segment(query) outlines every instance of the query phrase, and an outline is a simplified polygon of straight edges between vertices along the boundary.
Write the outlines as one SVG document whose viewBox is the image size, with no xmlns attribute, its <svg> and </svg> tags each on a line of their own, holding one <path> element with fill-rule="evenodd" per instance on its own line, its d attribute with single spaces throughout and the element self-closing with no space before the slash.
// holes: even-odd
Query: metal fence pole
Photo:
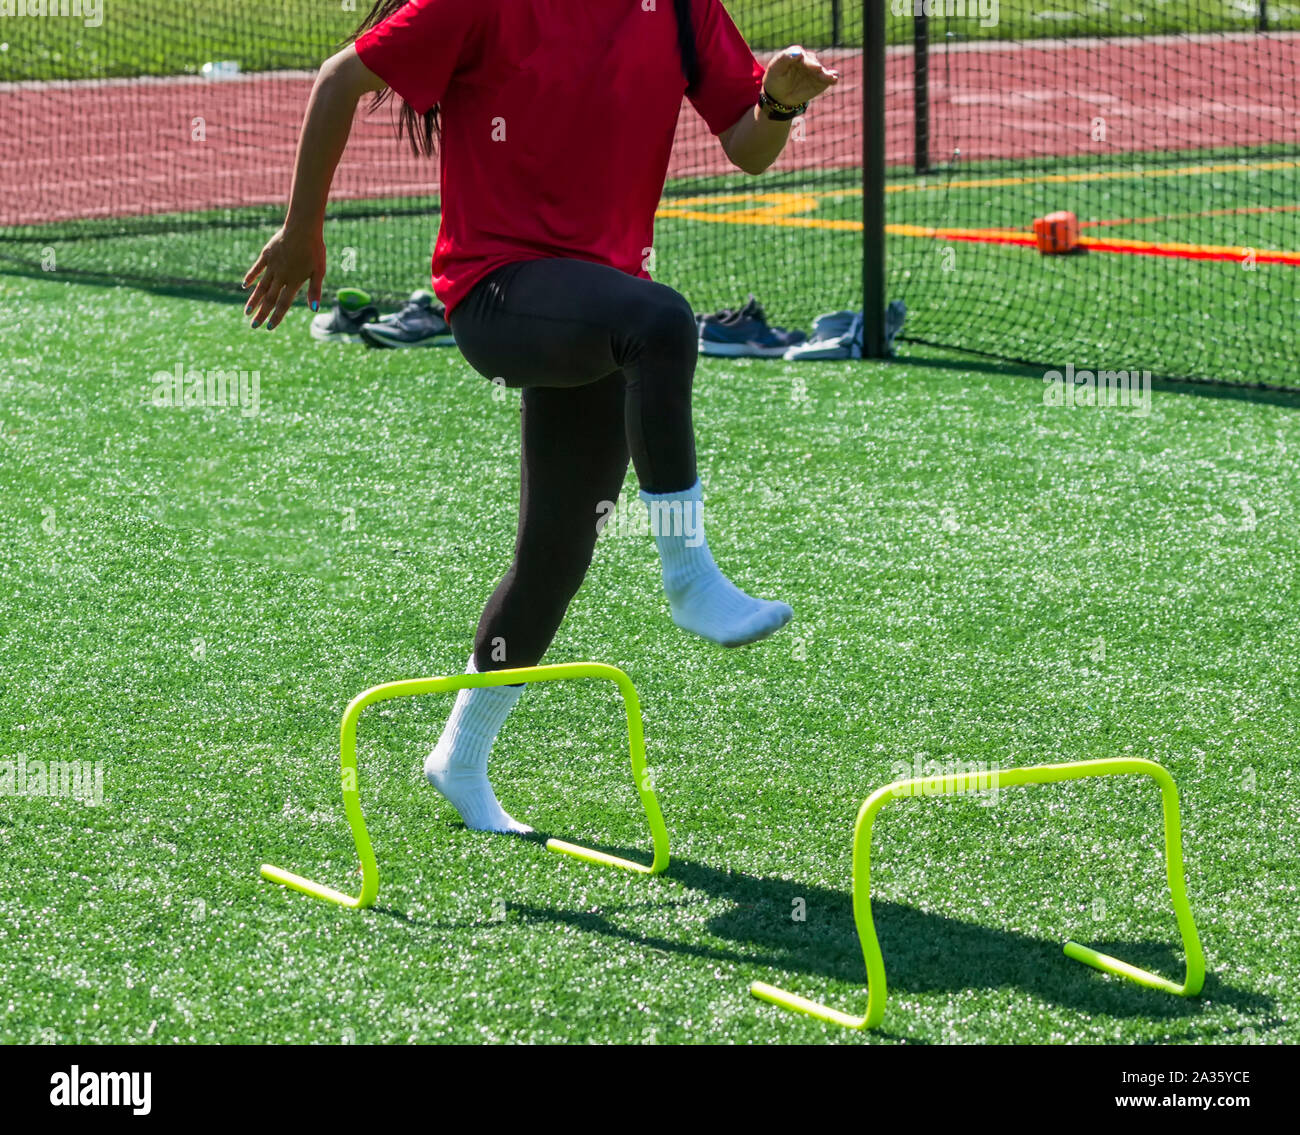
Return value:
<svg viewBox="0 0 1300 1135">
<path fill-rule="evenodd" d="M 863 356 L 869 358 L 884 358 L 886 353 L 885 318 L 885 10 L 888 0 L 864 0 L 863 93 Z"/>
</svg>

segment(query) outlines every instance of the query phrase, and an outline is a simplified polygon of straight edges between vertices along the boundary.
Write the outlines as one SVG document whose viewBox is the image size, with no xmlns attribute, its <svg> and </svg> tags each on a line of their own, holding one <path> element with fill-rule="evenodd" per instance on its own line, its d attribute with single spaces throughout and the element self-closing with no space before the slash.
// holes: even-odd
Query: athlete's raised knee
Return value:
<svg viewBox="0 0 1300 1135">
<path fill-rule="evenodd" d="M 655 295 L 638 306 L 633 318 L 634 335 L 640 348 L 661 354 L 679 355 L 693 360 L 697 351 L 698 329 L 693 310 L 687 300 L 678 293 L 666 287 L 658 288 Z"/>
</svg>

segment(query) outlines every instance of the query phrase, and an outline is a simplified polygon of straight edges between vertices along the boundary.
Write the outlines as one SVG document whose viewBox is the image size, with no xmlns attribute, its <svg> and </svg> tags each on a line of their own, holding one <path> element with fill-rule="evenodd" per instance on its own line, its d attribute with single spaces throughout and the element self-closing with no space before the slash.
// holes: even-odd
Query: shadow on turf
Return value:
<svg viewBox="0 0 1300 1135">
<path fill-rule="evenodd" d="M 1190 381 L 1153 376 L 1151 384 L 1153 390 L 1207 398 L 1248 401 L 1300 409 L 1300 390 L 1209 381 Z M 924 356 L 900 355 L 894 360 L 909 367 L 964 372 L 975 372 L 1006 377 L 1028 378 L 1042 383 L 1045 366 L 997 359 L 971 352 L 971 358 L 937 358 Z M 938 350 L 956 352 L 960 349 L 930 343 L 924 340 L 914 340 L 918 344 Z"/>
<path fill-rule="evenodd" d="M 244 305 L 249 295 L 239 286 L 240 272 L 235 270 L 230 279 L 223 283 L 200 279 L 174 276 L 152 276 L 106 273 L 89 269 L 62 268 L 52 273 L 31 264 L 24 259 L 6 256 L 0 248 L 0 275 L 118 290 L 132 290 L 165 297 L 238 305 Z M 378 302 L 400 302 L 401 293 L 372 290 L 370 295 Z M 263 229 L 269 234 L 276 226 L 260 223 L 251 227 Z M 327 302 L 338 288 L 332 285 L 326 289 Z M 300 296 L 295 302 L 295 308 L 306 304 L 305 299 Z"/>
<path fill-rule="evenodd" d="M 8 256 L 0 252 L 0 270 L 6 275 L 110 288 L 130 288 L 169 297 L 242 305 L 247 297 L 233 278 L 224 284 L 182 277 L 123 277 L 89 270 L 63 269 L 54 276 L 23 258 Z M 894 360 L 910 367 L 977 372 L 1012 377 L 1028 377 L 1041 382 L 1046 364 L 1033 364 L 1018 360 L 1005 360 L 966 349 L 922 339 L 910 339 L 904 334 L 899 341 L 970 358 L 937 358 L 899 354 Z M 1152 380 L 1152 389 L 1201 397 L 1258 402 L 1300 409 L 1300 389 L 1280 389 L 1270 386 L 1208 380 L 1192 381 L 1155 375 Z M 250 226 L 270 230 L 263 220 Z M 375 293 L 375 299 L 384 299 L 383 293 Z"/>
<path fill-rule="evenodd" d="M 694 904 L 666 896 L 590 911 L 574 911 L 510 903 L 510 917 L 540 924 L 561 924 L 652 950 L 737 965 L 745 978 L 766 980 L 854 1013 L 865 1009 L 865 968 L 854 924 L 850 894 L 786 880 L 729 872 L 683 859 L 674 859 L 664 880 L 731 902 L 733 906 L 705 923 L 708 933 L 737 944 L 736 948 L 682 942 L 670 936 L 649 934 L 615 921 L 617 914 L 652 908 L 662 913 Z M 1011 987 L 1082 1013 L 1164 1020 L 1196 1017 L 1209 1000 L 1252 1016 L 1256 1035 L 1277 1027 L 1272 999 L 1222 983 L 1213 973 L 1213 956 L 1201 999 L 1178 998 L 1101 975 L 1063 955 L 1061 943 L 928 913 L 906 905 L 878 899 L 873 902 L 874 921 L 885 960 L 890 991 L 914 994 Z M 1181 978 L 1183 958 L 1171 909 L 1154 915 L 1153 932 L 1168 933 L 1169 938 L 1128 941 L 1084 939 L 1085 943 L 1154 971 Z M 604 847 L 607 852 L 635 859 L 646 858 L 638 849 Z M 807 921 L 792 920 L 796 900 L 803 900 Z M 854 987 L 851 991 L 826 987 L 825 978 Z M 1223 1038 L 1223 1026 L 1216 1024 L 1208 1035 Z M 547 835 L 536 832 L 528 840 L 543 843 Z M 791 973 L 814 980 L 790 980 Z M 413 921 L 392 909 L 393 917 Z"/>
</svg>

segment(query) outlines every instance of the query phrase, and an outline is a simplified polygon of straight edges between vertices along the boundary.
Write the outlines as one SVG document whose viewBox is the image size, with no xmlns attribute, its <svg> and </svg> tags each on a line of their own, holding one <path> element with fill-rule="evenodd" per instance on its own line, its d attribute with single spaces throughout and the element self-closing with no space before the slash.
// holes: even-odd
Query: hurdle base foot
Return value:
<svg viewBox="0 0 1300 1135">
<path fill-rule="evenodd" d="M 308 895 L 325 900 L 350 909 L 359 909 L 368 904 L 363 904 L 359 896 L 350 896 L 332 888 L 270 864 L 261 864 L 260 873 L 263 878 Z"/>
<path fill-rule="evenodd" d="M 634 873 L 649 875 L 658 874 L 662 868 L 656 869 L 653 865 L 648 866 L 620 857 L 593 849 L 587 848 L 562 840 L 552 838 L 547 840 L 545 846 L 550 851 L 568 856 L 597 865 L 610 866 Z"/>
<path fill-rule="evenodd" d="M 829 1023 L 853 1030 L 861 1030 L 868 1027 L 867 1018 L 848 1014 L 761 981 L 756 981 L 750 984 L 750 991 L 753 996 L 785 1009 L 804 1014 Z"/>
<path fill-rule="evenodd" d="M 1143 987 L 1187 997 L 1192 993 L 1185 984 L 1181 984 L 1074 941 L 1064 942 L 1063 950 L 1066 956 L 1105 973 L 1126 978 Z"/>
</svg>

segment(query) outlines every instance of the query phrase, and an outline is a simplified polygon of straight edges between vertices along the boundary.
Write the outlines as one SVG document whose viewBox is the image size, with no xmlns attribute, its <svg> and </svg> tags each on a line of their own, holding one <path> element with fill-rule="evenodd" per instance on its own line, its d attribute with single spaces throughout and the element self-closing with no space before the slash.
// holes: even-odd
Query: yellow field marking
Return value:
<svg viewBox="0 0 1300 1135">
<path fill-rule="evenodd" d="M 778 227 L 815 228 L 842 231 L 861 231 L 861 221 L 806 216 L 817 210 L 820 201 L 859 197 L 863 194 L 860 188 L 821 191 L 723 194 L 664 199 L 655 216 L 712 223 L 745 224 Z M 1279 161 L 1188 166 L 1171 169 L 1083 172 L 1079 173 L 987 178 L 907 184 L 886 185 L 886 193 L 924 192 L 940 190 L 1011 187 L 1041 184 L 1058 184 L 1300 169 L 1300 161 Z M 727 212 L 714 211 L 718 206 L 736 204 L 751 206 Z"/>
<path fill-rule="evenodd" d="M 1272 171 L 1300 168 L 1300 161 L 1280 161 L 1189 166 L 1166 169 L 1085 172 L 1070 174 L 1051 174 L 973 179 L 922 183 L 886 185 L 886 193 L 937 191 L 935 190 L 1009 187 L 1042 184 L 1058 184 L 1187 176 L 1199 176 L 1220 173 L 1240 173 L 1258 171 Z"/>
<path fill-rule="evenodd" d="M 719 223 L 861 232 L 862 221 L 808 216 L 817 210 L 821 201 L 861 197 L 860 187 L 836 190 L 703 195 L 665 200 L 656 211 L 656 217 Z M 991 188 L 1040 184 L 1054 184 L 1297 169 L 1300 161 L 1274 161 L 1177 167 L 1167 170 L 1107 171 L 977 179 L 930 184 L 890 185 L 885 188 L 890 193 L 952 189 Z M 1227 259 L 1250 254 L 1249 248 L 1115 240 L 1081 239 L 1081 245 L 1111 252 L 1132 252 L 1192 258 Z M 936 229 L 920 225 L 896 224 L 884 226 L 888 235 L 1021 244 L 1034 243 L 1023 230 L 989 229 Z M 1296 252 L 1254 253 L 1257 260 L 1296 264 Z M 718 206 L 741 205 L 746 207 L 719 213 Z"/>
<path fill-rule="evenodd" d="M 786 227 L 820 228 L 845 231 L 861 231 L 862 225 L 860 221 L 808 217 L 803 215 L 817 210 L 820 198 L 860 195 L 861 190 L 808 193 L 769 193 L 712 195 L 673 199 L 672 204 L 661 204 L 655 216 L 706 222 Z M 700 205 L 715 206 L 728 204 L 746 204 L 754 207 L 723 212 L 712 212 L 699 209 Z"/>
</svg>

